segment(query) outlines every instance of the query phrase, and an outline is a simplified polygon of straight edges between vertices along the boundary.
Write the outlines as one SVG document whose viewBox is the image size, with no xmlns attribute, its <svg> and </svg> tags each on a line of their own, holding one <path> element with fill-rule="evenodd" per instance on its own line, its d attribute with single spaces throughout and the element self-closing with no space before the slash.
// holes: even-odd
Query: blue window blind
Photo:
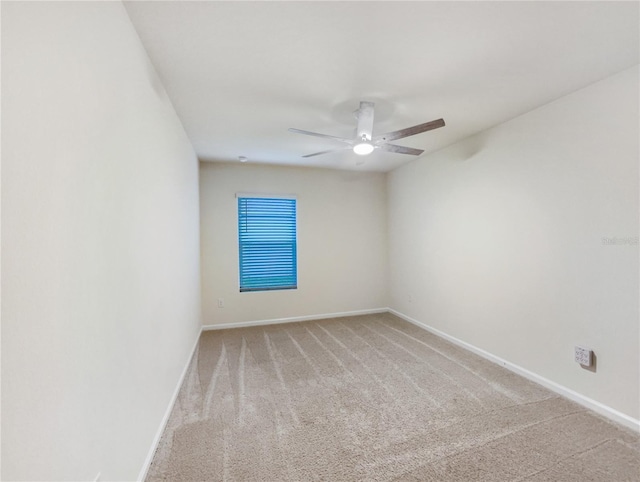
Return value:
<svg viewBox="0 0 640 482">
<path fill-rule="evenodd" d="M 297 289 L 297 254 L 296 231 L 296 199 L 245 197 L 238 196 L 240 292 L 252 291 Z"/>
</svg>

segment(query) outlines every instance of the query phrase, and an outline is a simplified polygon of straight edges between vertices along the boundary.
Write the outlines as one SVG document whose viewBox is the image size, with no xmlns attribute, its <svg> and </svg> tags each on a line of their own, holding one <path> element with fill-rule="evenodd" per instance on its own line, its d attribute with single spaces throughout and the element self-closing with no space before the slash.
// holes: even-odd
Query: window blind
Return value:
<svg viewBox="0 0 640 482">
<path fill-rule="evenodd" d="M 255 291 L 293 289 L 297 289 L 297 251 L 296 228 L 296 199 L 284 198 L 250 197 L 238 197 L 239 262 L 240 266 L 240 291 Z"/>
</svg>

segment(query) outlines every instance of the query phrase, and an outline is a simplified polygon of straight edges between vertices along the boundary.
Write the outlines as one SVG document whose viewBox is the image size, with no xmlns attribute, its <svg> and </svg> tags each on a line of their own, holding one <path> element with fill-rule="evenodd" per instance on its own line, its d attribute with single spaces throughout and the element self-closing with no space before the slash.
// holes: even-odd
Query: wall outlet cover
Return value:
<svg viewBox="0 0 640 482">
<path fill-rule="evenodd" d="M 575 346 L 575 361 L 581 365 L 589 367 L 592 363 L 592 350 L 579 346 Z"/>
</svg>

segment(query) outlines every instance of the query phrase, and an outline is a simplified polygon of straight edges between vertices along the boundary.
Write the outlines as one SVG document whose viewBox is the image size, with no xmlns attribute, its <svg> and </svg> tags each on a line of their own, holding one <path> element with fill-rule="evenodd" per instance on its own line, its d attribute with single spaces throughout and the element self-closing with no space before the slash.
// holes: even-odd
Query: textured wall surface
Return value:
<svg viewBox="0 0 640 482">
<path fill-rule="evenodd" d="M 194 152 L 121 3 L 116 2 L 2 2 L 2 480 L 94 480 L 99 472 L 102 480 L 135 480 L 142 468 L 200 328 L 198 168 Z"/>
<path fill-rule="evenodd" d="M 391 308 L 634 418 L 639 419 L 640 346 L 638 316 L 638 67 L 608 78 L 395 171 L 389 174 L 389 213 Z M 584 370 L 572 358 L 576 343 L 593 349 L 597 358 L 595 371 Z"/>
<path fill-rule="evenodd" d="M 383 173 L 344 172 L 322 169 L 275 167 L 202 162 L 200 167 L 203 324 L 208 325 L 222 323 L 275 319 L 380 308 L 387 305 L 387 251 L 386 179 Z M 237 201 L 235 195 L 239 192 L 278 194 L 293 194 L 297 196 L 298 260 L 298 290 L 239 292 Z M 217 298 L 224 298 L 225 308 L 217 308 Z"/>
</svg>

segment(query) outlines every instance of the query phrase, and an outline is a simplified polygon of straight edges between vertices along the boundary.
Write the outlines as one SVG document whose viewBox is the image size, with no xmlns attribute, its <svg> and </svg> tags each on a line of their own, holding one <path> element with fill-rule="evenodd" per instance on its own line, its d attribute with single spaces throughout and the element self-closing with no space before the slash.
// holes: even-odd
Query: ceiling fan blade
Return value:
<svg viewBox="0 0 640 482">
<path fill-rule="evenodd" d="M 350 147 L 346 147 L 344 148 L 332 149 L 318 152 L 302 156 L 302 157 L 307 158 L 325 154 L 334 152 L 338 152 L 349 148 Z"/>
<path fill-rule="evenodd" d="M 390 141 L 400 139 L 445 126 L 445 123 L 443 119 L 439 119 L 429 122 L 399 130 L 376 136 L 373 141 Z"/>
<path fill-rule="evenodd" d="M 302 134 L 312 136 L 331 139 L 350 144 L 352 144 L 353 140 L 319 133 L 292 128 L 289 128 L 288 131 L 294 133 Z"/>
<path fill-rule="evenodd" d="M 360 106 L 357 111 L 357 141 L 360 142 L 365 137 L 369 142 L 372 138 L 374 115 L 374 102 L 360 102 Z"/>
<path fill-rule="evenodd" d="M 418 155 L 422 154 L 425 151 L 423 150 L 391 144 L 384 143 L 386 144 L 380 144 L 379 149 L 389 152 L 399 153 L 403 154 Z"/>
</svg>

